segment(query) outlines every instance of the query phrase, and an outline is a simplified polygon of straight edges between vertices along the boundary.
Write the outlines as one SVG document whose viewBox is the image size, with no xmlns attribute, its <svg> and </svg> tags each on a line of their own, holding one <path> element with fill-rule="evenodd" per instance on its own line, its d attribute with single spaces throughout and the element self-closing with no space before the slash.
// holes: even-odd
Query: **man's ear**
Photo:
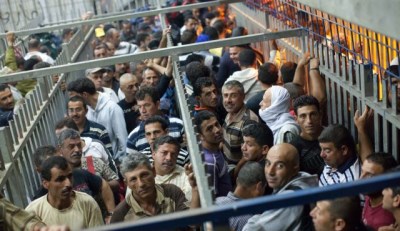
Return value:
<svg viewBox="0 0 400 231">
<path fill-rule="evenodd" d="M 340 148 L 341 151 L 344 157 L 345 156 L 350 155 L 348 146 L 344 145 L 343 144 Z"/>
<path fill-rule="evenodd" d="M 42 182 L 43 187 L 48 190 L 49 185 L 49 181 L 43 179 Z"/>
<path fill-rule="evenodd" d="M 398 194 L 399 195 L 395 195 L 393 198 L 393 207 L 398 208 L 400 207 L 400 195 Z"/>
<path fill-rule="evenodd" d="M 346 222 L 341 218 L 339 218 L 335 220 L 335 231 L 340 231 L 345 230 Z"/>
<path fill-rule="evenodd" d="M 262 155 L 265 157 L 267 154 L 269 150 L 270 149 L 268 145 L 263 145 L 262 148 Z"/>
</svg>

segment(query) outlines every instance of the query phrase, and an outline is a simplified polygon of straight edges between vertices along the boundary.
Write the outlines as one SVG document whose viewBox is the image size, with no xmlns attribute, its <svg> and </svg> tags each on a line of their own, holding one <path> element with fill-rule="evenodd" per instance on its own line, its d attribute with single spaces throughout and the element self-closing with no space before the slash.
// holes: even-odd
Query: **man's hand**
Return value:
<svg viewBox="0 0 400 231">
<path fill-rule="evenodd" d="M 188 177 L 189 182 L 192 188 L 193 189 L 197 189 L 197 185 L 195 177 L 193 172 L 193 168 L 192 164 L 187 164 L 184 166 L 185 172 Z"/>
<path fill-rule="evenodd" d="M 305 66 L 311 61 L 309 60 L 313 57 L 311 57 L 309 52 L 306 52 L 300 60 L 299 59 L 298 66 Z"/>
<path fill-rule="evenodd" d="M 373 115 L 372 114 L 373 111 L 371 110 L 366 106 L 361 116 L 358 110 L 356 110 L 354 117 L 354 121 L 355 125 L 359 131 L 360 130 L 365 131 L 366 127 L 366 123 L 367 123 L 369 117 Z"/>
<path fill-rule="evenodd" d="M 310 62 L 310 69 L 320 68 L 319 67 L 319 59 L 315 58 L 311 58 L 309 62 Z"/>
<path fill-rule="evenodd" d="M 10 47 L 12 47 L 15 42 L 16 38 L 15 34 L 13 33 L 15 32 L 8 32 L 6 35 L 7 45 Z"/>
</svg>

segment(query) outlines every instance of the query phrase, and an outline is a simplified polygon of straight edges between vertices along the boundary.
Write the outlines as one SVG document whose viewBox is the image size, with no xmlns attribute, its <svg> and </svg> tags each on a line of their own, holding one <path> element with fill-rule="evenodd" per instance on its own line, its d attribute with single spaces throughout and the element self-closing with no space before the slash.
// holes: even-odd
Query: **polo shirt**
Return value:
<svg viewBox="0 0 400 231">
<path fill-rule="evenodd" d="M 359 158 L 354 154 L 353 156 L 340 166 L 336 169 L 334 169 L 331 167 L 325 164 L 322 174 L 320 176 L 319 182 L 319 186 L 323 186 L 335 184 L 340 183 L 350 182 L 359 179 L 359 178 L 361 174 L 361 164 Z"/>
</svg>

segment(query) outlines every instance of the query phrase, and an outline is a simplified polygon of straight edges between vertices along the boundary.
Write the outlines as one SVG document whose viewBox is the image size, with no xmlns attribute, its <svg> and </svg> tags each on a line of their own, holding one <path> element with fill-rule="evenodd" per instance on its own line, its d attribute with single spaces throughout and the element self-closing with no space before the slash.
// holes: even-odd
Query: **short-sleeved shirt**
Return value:
<svg viewBox="0 0 400 231">
<path fill-rule="evenodd" d="M 383 226 L 387 226 L 395 223 L 395 218 L 394 218 L 392 213 L 382 208 L 382 203 L 375 207 L 372 207 L 370 203 L 370 197 L 366 196 L 362 214 L 363 223 L 368 226 L 376 230 Z"/>
<path fill-rule="evenodd" d="M 185 196 L 181 189 L 176 186 L 172 184 L 155 184 L 157 196 L 156 199 L 156 215 L 171 213 L 173 212 L 187 210 L 188 208 L 186 204 L 185 205 L 186 200 Z M 116 208 L 113 215 L 111 219 L 111 223 L 126 221 L 132 221 L 153 216 L 147 213 L 141 208 L 139 204 L 135 199 L 132 194 L 129 194 Z"/>
<path fill-rule="evenodd" d="M 259 122 L 259 119 L 257 115 L 249 109 L 244 106 L 234 117 L 229 120 L 228 114 L 223 125 L 223 148 L 224 154 L 229 164 L 230 163 L 237 163 L 242 157 L 241 145 L 243 141 L 242 134 L 242 129 L 248 124 L 252 121 Z"/>
<path fill-rule="evenodd" d="M 26 211 L 35 213 L 36 215 L 40 217 L 42 221 L 48 225 L 68 225 L 71 230 L 80 230 L 82 229 L 100 226 L 104 224 L 101 213 L 100 209 L 95 200 L 90 196 L 84 193 L 76 191 L 72 191 L 74 192 L 72 205 L 68 208 L 61 210 L 55 208 L 49 203 L 47 198 L 47 194 L 39 198 L 27 206 Z"/>
<path fill-rule="evenodd" d="M 136 102 L 132 102 L 130 103 L 128 102 L 124 99 L 123 99 L 119 101 L 118 104 L 122 109 L 124 113 L 124 116 L 127 130 L 128 134 L 139 124 L 139 119 L 140 115 L 139 111 L 134 108 L 136 104 Z"/>
<path fill-rule="evenodd" d="M 247 222 L 253 215 L 240 215 L 242 216 L 238 216 L 229 218 L 229 225 L 231 229 L 231 230 L 240 231 L 241 231 Z M 226 205 L 238 201 L 242 200 L 233 194 L 235 193 L 229 192 L 227 196 L 221 197 L 216 198 L 215 203 L 217 205 Z"/>
<path fill-rule="evenodd" d="M 206 167 L 207 174 L 210 174 L 209 181 L 210 179 L 209 185 L 214 189 L 216 197 L 221 196 L 227 196 L 228 192 L 232 190 L 232 182 L 230 176 L 228 172 L 228 166 L 225 160 L 221 151 L 214 152 L 207 149 L 203 148 L 204 156 Z"/>
<path fill-rule="evenodd" d="M 336 169 L 334 169 L 331 167 L 325 164 L 322 174 L 320 176 L 319 182 L 319 186 L 333 185 L 333 184 L 349 182 L 357 180 L 360 177 L 361 173 L 361 166 L 360 161 L 356 155 L 354 154 L 353 156 L 340 166 Z"/>
<path fill-rule="evenodd" d="M 318 140 L 309 141 L 304 139 L 300 136 L 295 136 L 293 140 L 289 143 L 292 144 L 297 149 L 300 156 L 300 171 L 303 171 L 311 174 L 315 174 L 319 175 L 322 173 L 325 164 L 324 161 L 320 155 L 321 151 Z"/>
</svg>

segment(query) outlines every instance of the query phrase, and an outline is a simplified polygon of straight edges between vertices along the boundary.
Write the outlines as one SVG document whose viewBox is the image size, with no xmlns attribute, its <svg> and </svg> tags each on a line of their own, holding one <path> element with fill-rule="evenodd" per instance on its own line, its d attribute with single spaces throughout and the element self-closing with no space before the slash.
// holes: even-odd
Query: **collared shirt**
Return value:
<svg viewBox="0 0 400 231">
<path fill-rule="evenodd" d="M 224 138 L 223 147 L 224 154 L 229 163 L 236 163 L 242 158 L 241 145 L 243 141 L 242 134 L 242 129 L 248 124 L 252 121 L 259 122 L 259 119 L 257 115 L 245 106 L 241 107 L 243 108 L 232 118 L 229 118 L 230 114 L 226 115 L 225 122 L 223 125 L 223 140 Z"/>
<path fill-rule="evenodd" d="M 350 182 L 359 179 L 359 178 L 361 174 L 361 166 L 359 158 L 355 155 L 353 155 L 353 156 L 340 166 L 336 169 L 334 169 L 331 167 L 325 164 L 325 166 L 319 180 L 319 186 L 323 186 L 335 184 L 340 183 Z"/>
<path fill-rule="evenodd" d="M 127 141 L 127 147 L 126 152 L 129 154 L 133 153 L 132 150 L 141 151 L 150 146 L 145 137 L 144 121 L 142 121 L 129 135 Z M 166 117 L 169 121 L 169 128 L 168 126 L 169 135 L 173 137 L 178 139 L 179 142 L 181 142 L 182 136 L 184 132 L 183 122 L 181 119 L 172 117 Z"/>
<path fill-rule="evenodd" d="M 185 150 L 181 148 L 178 155 L 176 164 L 182 167 L 184 167 L 185 164 L 189 164 L 190 162 L 190 157 L 189 153 Z M 151 163 L 152 165 L 154 161 L 152 156 L 152 152 L 150 147 L 148 147 L 141 151 L 140 151 L 141 153 L 146 155 Z"/>
<path fill-rule="evenodd" d="M 112 156 L 113 154 L 112 146 L 111 142 L 107 129 L 102 125 L 93 121 L 87 119 L 83 130 L 80 135 L 83 137 L 91 137 L 89 138 L 100 140 L 111 154 Z"/>
<path fill-rule="evenodd" d="M 155 205 L 155 215 L 171 213 L 171 212 L 187 210 L 186 199 L 182 191 L 176 186 L 172 184 L 162 184 L 160 185 L 156 184 L 155 186 L 157 195 Z M 148 217 L 152 217 L 153 215 L 146 212 L 139 204 L 135 199 L 131 192 L 126 198 L 126 199 L 117 206 L 111 219 L 111 223 L 126 221 L 132 221 L 137 220 Z"/>
</svg>

